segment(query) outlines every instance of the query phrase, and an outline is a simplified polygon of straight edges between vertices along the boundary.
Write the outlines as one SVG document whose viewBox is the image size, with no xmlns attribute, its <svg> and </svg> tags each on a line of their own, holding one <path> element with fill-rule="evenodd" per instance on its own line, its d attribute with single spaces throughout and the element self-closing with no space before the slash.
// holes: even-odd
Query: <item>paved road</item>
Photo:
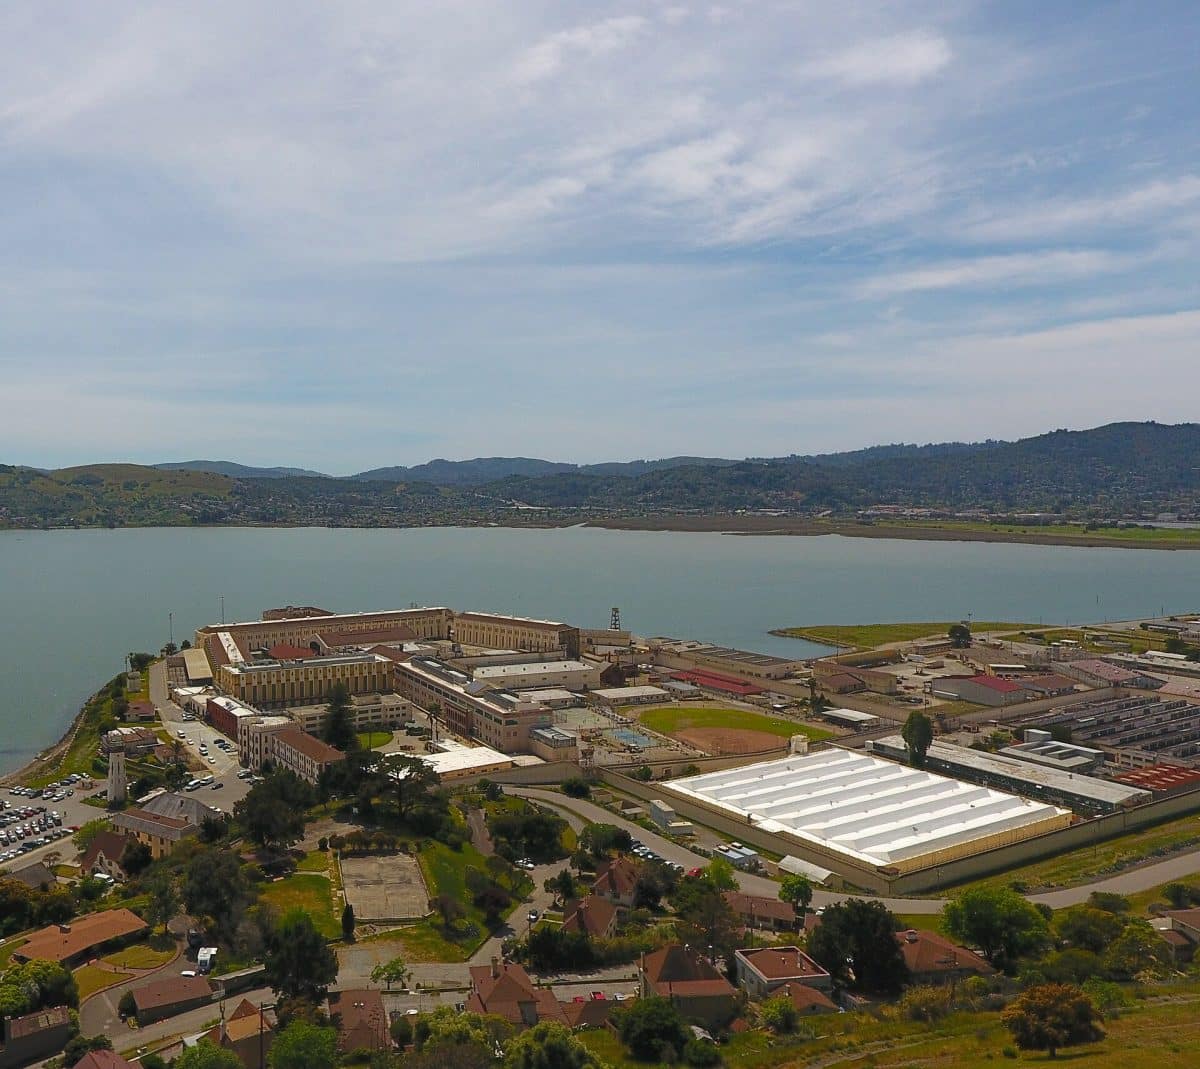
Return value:
<svg viewBox="0 0 1200 1069">
<path fill-rule="evenodd" d="M 1093 891 L 1132 894 L 1200 871 L 1200 850 L 1179 856 L 1076 887 L 1028 896 L 1031 901 L 1059 908 L 1085 902 Z M 707 864 L 707 859 L 661 837 L 590 802 L 536 789 L 506 786 L 506 791 L 544 804 L 568 817 L 612 824 L 624 828 L 667 859 L 690 867 Z M 890 910 L 912 914 L 939 914 L 945 903 L 943 898 L 879 898 Z M 739 887 L 748 893 L 777 897 L 778 883 L 764 877 L 737 872 Z M 843 901 L 848 895 L 816 890 L 812 905 L 821 907 Z"/>
</svg>

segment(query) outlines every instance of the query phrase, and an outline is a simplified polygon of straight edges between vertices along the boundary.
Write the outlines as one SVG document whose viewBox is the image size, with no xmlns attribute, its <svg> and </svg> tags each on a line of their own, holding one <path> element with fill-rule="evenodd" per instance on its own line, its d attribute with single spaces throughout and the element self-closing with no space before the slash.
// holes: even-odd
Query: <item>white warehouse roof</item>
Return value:
<svg viewBox="0 0 1200 1069">
<path fill-rule="evenodd" d="M 914 858 L 947 852 L 960 856 L 994 844 L 996 835 L 1017 840 L 1070 823 L 1071 812 L 853 751 L 834 748 L 700 775 L 662 784 L 664 790 L 695 798 L 740 817 L 767 831 L 807 841 L 867 865 L 914 867 Z"/>
</svg>

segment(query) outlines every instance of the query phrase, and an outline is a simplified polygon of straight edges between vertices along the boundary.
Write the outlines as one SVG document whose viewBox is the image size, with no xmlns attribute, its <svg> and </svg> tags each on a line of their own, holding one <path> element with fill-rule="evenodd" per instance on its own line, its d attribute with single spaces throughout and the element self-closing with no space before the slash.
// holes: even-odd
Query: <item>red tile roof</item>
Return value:
<svg viewBox="0 0 1200 1069">
<path fill-rule="evenodd" d="M 612 897 L 629 897 L 634 893 L 640 868 L 626 856 L 622 856 L 605 864 L 601 867 L 591 889 L 597 894 Z"/>
<path fill-rule="evenodd" d="M 609 900 L 594 894 L 589 894 L 582 899 L 568 904 L 564 910 L 563 929 L 569 931 L 580 930 L 594 938 L 606 936 L 611 930 L 617 915 L 617 909 Z"/>
<path fill-rule="evenodd" d="M 823 992 L 799 982 L 793 982 L 785 985 L 782 992 L 792 1003 L 795 1008 L 802 1013 L 836 1012 L 839 1008 Z"/>
<path fill-rule="evenodd" d="M 937 933 L 926 930 L 909 930 L 895 934 L 910 973 L 915 975 L 956 971 L 969 971 L 981 974 L 991 974 L 996 971 L 985 959 L 968 949 L 957 945 Z"/>
<path fill-rule="evenodd" d="M 301 660 L 310 658 L 316 655 L 311 649 L 287 643 L 279 643 L 269 648 L 268 655 L 273 660 Z"/>
<path fill-rule="evenodd" d="M 470 968 L 472 991 L 466 1002 L 467 1012 L 486 1014 L 496 1014 L 519 1026 L 530 1026 L 546 1019 L 563 1021 L 563 1009 L 549 988 L 537 988 L 521 965 L 508 962 L 498 963 L 493 966 L 474 966 Z"/>
<path fill-rule="evenodd" d="M 75 1069 L 135 1069 L 133 1064 L 111 1050 L 96 1050 L 87 1052 L 75 1065 Z"/>
<path fill-rule="evenodd" d="M 339 1017 L 339 1046 L 345 1052 L 360 1050 L 389 1050 L 392 1046 L 389 1028 L 389 1020 L 380 992 L 373 989 L 350 989 L 329 994 L 330 1015 Z"/>
<path fill-rule="evenodd" d="M 1021 686 L 1009 679 L 983 674 L 970 677 L 969 681 L 1000 693 L 1011 693 L 1023 691 Z"/>
<path fill-rule="evenodd" d="M 735 993 L 733 987 L 709 961 L 693 950 L 679 945 L 670 945 L 645 955 L 642 960 L 641 968 L 651 989 L 662 995 L 699 996 Z"/>
<path fill-rule="evenodd" d="M 139 1013 L 152 1009 L 158 1009 L 209 997 L 213 990 L 209 981 L 202 976 L 174 976 L 154 981 L 142 987 L 134 989 L 134 999 Z"/>
<path fill-rule="evenodd" d="M 105 829 L 97 833 L 80 860 L 80 867 L 85 873 L 91 872 L 101 853 L 111 861 L 119 863 L 125 848 L 129 843 L 136 841 L 133 837 Z"/>
<path fill-rule="evenodd" d="M 10 1018 L 7 1023 L 9 1036 L 13 1039 L 23 1039 L 56 1027 L 64 1027 L 70 1024 L 70 1010 L 65 1005 L 39 1011 L 19 1017 Z"/>
<path fill-rule="evenodd" d="M 610 999 L 590 999 L 580 1002 L 560 1002 L 562 1012 L 568 1026 L 572 1028 L 599 1028 L 606 1025 L 613 1011 L 620 1003 Z"/>
<path fill-rule="evenodd" d="M 787 947 L 769 947 L 737 950 L 735 955 L 743 960 L 765 979 L 772 980 L 793 979 L 797 980 L 812 979 L 822 980 L 830 978 L 828 972 L 796 946 Z"/>
<path fill-rule="evenodd" d="M 1113 781 L 1157 791 L 1164 791 L 1195 784 L 1200 780 L 1200 770 L 1178 766 L 1158 764 L 1142 768 L 1125 771 L 1112 776 Z"/>
<path fill-rule="evenodd" d="M 345 754 L 298 727 L 284 727 L 275 736 L 301 754 L 320 763 L 331 763 L 345 759 Z"/>
<path fill-rule="evenodd" d="M 37 932 L 14 952 L 14 957 L 23 960 L 42 959 L 59 962 L 72 958 L 105 942 L 144 931 L 148 928 L 147 923 L 127 909 L 123 908 L 87 915 L 76 919 L 69 924 L 48 926 Z"/>
<path fill-rule="evenodd" d="M 739 916 L 752 916 L 756 919 L 778 921 L 790 924 L 798 924 L 798 919 L 793 906 L 778 899 L 765 896 L 750 895 L 739 891 L 726 891 L 723 896 L 735 914 Z"/>
</svg>

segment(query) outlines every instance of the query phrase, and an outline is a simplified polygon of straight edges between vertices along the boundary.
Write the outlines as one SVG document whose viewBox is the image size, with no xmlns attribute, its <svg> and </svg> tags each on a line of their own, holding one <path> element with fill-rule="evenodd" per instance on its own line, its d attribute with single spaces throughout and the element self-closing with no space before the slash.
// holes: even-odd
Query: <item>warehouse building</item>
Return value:
<svg viewBox="0 0 1200 1069">
<path fill-rule="evenodd" d="M 497 687 L 541 688 L 545 687 L 581 690 L 600 685 L 602 665 L 574 659 L 481 665 L 472 669 L 473 679 Z"/>
<path fill-rule="evenodd" d="M 1069 811 L 861 753 L 833 748 L 812 754 L 792 756 L 663 783 L 662 790 L 791 841 L 802 849 L 791 851 L 848 874 L 861 870 L 886 880 L 1068 826 L 1073 818 Z"/>
<path fill-rule="evenodd" d="M 930 746 L 925 758 L 925 768 L 950 774 L 960 779 L 1070 808 L 1082 814 L 1091 815 L 1127 809 L 1152 800 L 1150 791 L 1093 777 L 935 740 Z M 872 753 L 898 760 L 907 760 L 907 748 L 900 734 L 870 741 L 867 746 Z"/>
<path fill-rule="evenodd" d="M 667 692 L 657 686 L 631 686 L 627 687 L 605 688 L 596 690 L 591 693 L 591 697 L 601 704 L 612 708 L 618 707 L 651 704 L 671 701 L 671 697 Z"/>
<path fill-rule="evenodd" d="M 1170 699 L 1155 695 L 1132 695 L 1098 701 L 1075 703 L 1026 719 L 1023 726 L 1050 730 L 1056 728 L 1068 731 L 1073 742 L 1103 749 L 1111 762 L 1128 768 L 1174 761 L 1183 764 L 1200 763 L 1200 706 L 1182 699 Z"/>
<path fill-rule="evenodd" d="M 1020 703 L 1033 696 L 1012 680 L 990 675 L 980 674 L 968 677 L 949 676 L 936 679 L 930 685 L 930 694 L 939 698 L 965 701 L 991 707 L 997 707 Z"/>
</svg>

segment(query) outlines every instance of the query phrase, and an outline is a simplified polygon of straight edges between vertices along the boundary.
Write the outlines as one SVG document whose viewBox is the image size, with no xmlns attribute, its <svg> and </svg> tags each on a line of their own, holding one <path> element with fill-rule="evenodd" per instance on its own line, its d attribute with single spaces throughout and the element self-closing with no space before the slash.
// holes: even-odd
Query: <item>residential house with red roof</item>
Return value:
<svg viewBox="0 0 1200 1069">
<path fill-rule="evenodd" d="M 799 927 L 800 920 L 793 906 L 776 898 L 748 894 L 740 891 L 727 891 L 722 895 L 741 925 L 748 928 L 765 929 L 775 931 L 791 931 Z"/>
<path fill-rule="evenodd" d="M 564 930 L 583 932 L 591 938 L 600 939 L 611 938 L 616 932 L 618 909 L 612 902 L 595 894 L 590 894 L 581 899 L 568 902 L 565 907 L 562 926 Z"/>
<path fill-rule="evenodd" d="M 643 955 L 638 965 L 639 992 L 642 997 L 662 996 L 670 1001 L 684 1021 L 710 1029 L 724 1027 L 738 1013 L 737 991 L 713 964 L 691 948 L 675 944 Z"/>
<path fill-rule="evenodd" d="M 775 946 L 771 947 L 737 949 L 734 956 L 738 982 L 752 998 L 763 999 L 790 983 L 802 984 L 821 990 L 831 990 L 832 976 L 797 946 Z"/>
<path fill-rule="evenodd" d="M 59 1006 L 18 1017 L 5 1018 L 3 1024 L 3 1044 L 0 1048 L 0 1069 L 10 1069 L 61 1053 L 72 1033 L 70 1010 L 65 1006 Z"/>
<path fill-rule="evenodd" d="M 632 908 L 639 874 L 639 866 L 626 855 L 622 855 L 615 859 L 601 864 L 592 887 L 592 893 L 617 905 L 627 908 Z"/>
<path fill-rule="evenodd" d="M 94 837 L 80 859 L 80 870 L 85 874 L 102 874 L 120 882 L 126 880 L 126 875 L 119 862 L 126 848 L 136 841 L 135 837 L 108 830 L 101 830 Z"/>
<path fill-rule="evenodd" d="M 531 1027 L 544 1020 L 564 1021 L 563 1009 L 550 989 L 537 987 L 521 965 L 493 958 L 489 966 L 470 966 L 471 990 L 465 1004 L 467 1012 L 500 1016 L 519 1028 Z"/>
<path fill-rule="evenodd" d="M 338 1029 L 338 1048 L 344 1054 L 359 1051 L 389 1051 L 393 1047 L 389 1026 L 389 1018 L 379 991 L 372 989 L 349 989 L 329 994 L 329 1012 Z"/>
<path fill-rule="evenodd" d="M 245 1069 L 265 1069 L 268 1056 L 274 1041 L 276 1023 L 273 1013 L 260 1006 L 256 1006 L 247 999 L 243 999 L 230 1016 L 206 1033 L 205 1038 L 216 1045 L 231 1051 L 238 1057 Z"/>
<path fill-rule="evenodd" d="M 935 931 L 910 929 L 896 934 L 912 982 L 919 984 L 951 983 L 974 975 L 993 976 L 996 971 L 984 958 L 969 949 L 955 944 Z"/>
</svg>

